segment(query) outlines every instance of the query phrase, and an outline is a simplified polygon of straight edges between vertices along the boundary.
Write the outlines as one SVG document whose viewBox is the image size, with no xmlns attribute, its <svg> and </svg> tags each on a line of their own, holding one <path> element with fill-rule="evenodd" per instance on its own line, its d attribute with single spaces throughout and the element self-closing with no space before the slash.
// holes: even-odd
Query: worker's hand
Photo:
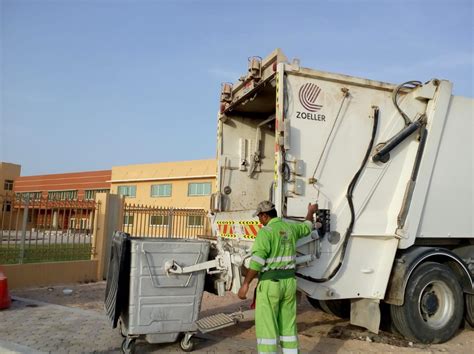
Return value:
<svg viewBox="0 0 474 354">
<path fill-rule="evenodd" d="M 308 206 L 308 213 L 314 214 L 315 213 L 318 211 L 318 204 L 313 204 L 309 203 Z"/>
<path fill-rule="evenodd" d="M 245 300 L 247 298 L 246 295 L 248 291 L 249 285 L 245 283 L 241 286 L 241 287 L 238 292 L 238 297 L 243 300 Z"/>
</svg>

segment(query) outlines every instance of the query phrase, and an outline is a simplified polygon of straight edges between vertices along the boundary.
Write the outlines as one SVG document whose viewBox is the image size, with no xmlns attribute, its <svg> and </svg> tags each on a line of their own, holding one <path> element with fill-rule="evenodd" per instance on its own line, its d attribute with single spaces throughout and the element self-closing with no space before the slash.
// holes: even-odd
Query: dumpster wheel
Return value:
<svg viewBox="0 0 474 354">
<path fill-rule="evenodd" d="M 180 346 L 183 351 L 186 352 L 190 352 L 194 350 L 195 343 L 193 339 L 192 340 L 192 335 L 195 333 L 185 333 L 182 338 L 180 342 Z"/>
<path fill-rule="evenodd" d="M 122 343 L 122 352 L 125 354 L 134 354 L 135 352 L 136 338 L 133 338 L 125 337 Z"/>
<path fill-rule="evenodd" d="M 119 319 L 118 322 L 118 326 L 120 333 L 123 338 L 126 338 L 127 336 L 127 335 L 124 329 L 123 323 L 121 319 Z"/>
</svg>

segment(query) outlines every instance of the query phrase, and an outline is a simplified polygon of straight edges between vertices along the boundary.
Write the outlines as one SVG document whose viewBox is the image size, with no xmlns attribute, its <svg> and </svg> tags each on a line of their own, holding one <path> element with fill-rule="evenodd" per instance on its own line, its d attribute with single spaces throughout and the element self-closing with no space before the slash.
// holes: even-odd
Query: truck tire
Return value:
<svg viewBox="0 0 474 354">
<path fill-rule="evenodd" d="M 392 320 L 396 328 L 402 335 L 411 340 L 423 343 L 441 343 L 451 339 L 459 328 L 463 319 L 464 309 L 463 293 L 456 276 L 450 268 L 442 264 L 427 261 L 415 269 L 408 281 L 405 291 L 405 300 L 402 306 L 391 305 L 390 309 Z"/>
<path fill-rule="evenodd" d="M 350 319 L 350 309 L 351 305 L 349 299 L 341 299 L 339 300 L 319 300 L 320 307 L 323 311 L 327 313 L 343 319 Z"/>
<path fill-rule="evenodd" d="M 467 294 L 465 295 L 466 301 L 465 299 L 466 312 L 465 316 L 466 320 L 470 325 L 470 326 L 474 328 L 474 295 L 472 294 Z"/>
</svg>

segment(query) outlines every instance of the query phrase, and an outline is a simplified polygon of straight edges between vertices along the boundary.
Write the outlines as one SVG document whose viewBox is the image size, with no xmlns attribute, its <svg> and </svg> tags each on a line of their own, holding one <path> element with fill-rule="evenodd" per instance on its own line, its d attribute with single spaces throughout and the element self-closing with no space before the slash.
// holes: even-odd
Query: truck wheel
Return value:
<svg viewBox="0 0 474 354">
<path fill-rule="evenodd" d="M 456 276 L 450 268 L 442 264 L 431 262 L 427 262 L 417 267 L 409 279 L 405 292 L 405 300 L 402 306 L 391 305 L 390 310 L 393 322 L 397 330 L 404 336 L 409 339 L 423 343 L 441 343 L 451 339 L 459 328 L 463 318 L 464 308 L 463 293 Z"/>
<path fill-rule="evenodd" d="M 319 305 L 319 300 L 312 298 L 308 296 L 307 295 L 307 299 L 309 303 L 313 306 L 313 308 L 320 310 L 321 310 L 320 303 Z"/>
<path fill-rule="evenodd" d="M 327 313 L 343 319 L 350 319 L 350 311 L 351 305 L 349 299 L 342 299 L 340 300 L 319 300 L 320 307 L 323 311 Z"/>
<path fill-rule="evenodd" d="M 467 321 L 471 326 L 472 327 L 474 327 L 474 295 L 470 294 L 466 294 L 465 297 L 466 297 L 465 304 L 466 308 L 466 312 L 465 317 Z"/>
</svg>

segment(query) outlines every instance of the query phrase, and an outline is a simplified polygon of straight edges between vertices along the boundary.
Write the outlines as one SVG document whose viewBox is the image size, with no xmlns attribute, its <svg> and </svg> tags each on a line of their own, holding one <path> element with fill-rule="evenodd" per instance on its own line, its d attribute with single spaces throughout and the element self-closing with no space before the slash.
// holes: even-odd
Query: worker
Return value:
<svg viewBox="0 0 474 354">
<path fill-rule="evenodd" d="M 296 323 L 296 281 L 295 277 L 296 255 L 296 241 L 310 233 L 313 225 L 313 215 L 318 209 L 317 204 L 309 204 L 305 222 L 301 223 L 292 223 L 286 222 L 279 218 L 272 202 L 268 201 L 262 201 L 258 205 L 254 216 L 258 216 L 260 223 L 264 226 L 259 231 L 252 248 L 252 254 L 249 268 L 238 294 L 239 299 L 245 299 L 251 282 L 258 274 L 259 278 L 256 293 L 256 304 L 255 321 L 258 353 L 276 353 L 280 345 L 284 353 L 298 353 L 298 343 Z"/>
</svg>

